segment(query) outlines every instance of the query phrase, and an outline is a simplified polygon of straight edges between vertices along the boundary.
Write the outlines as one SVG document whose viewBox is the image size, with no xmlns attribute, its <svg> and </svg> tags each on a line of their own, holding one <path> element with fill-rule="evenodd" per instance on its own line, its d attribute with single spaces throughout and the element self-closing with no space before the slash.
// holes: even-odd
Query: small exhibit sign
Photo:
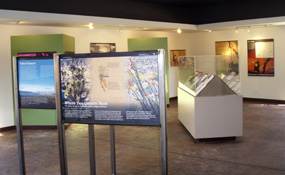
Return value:
<svg viewBox="0 0 285 175">
<path fill-rule="evenodd" d="M 49 53 L 48 55 L 44 56 L 37 56 L 37 53 L 28 53 L 21 55 L 25 57 L 17 57 L 18 86 L 19 96 L 19 104 L 20 108 L 55 109 L 55 93 L 54 72 L 53 59 L 53 55 Z"/>
</svg>

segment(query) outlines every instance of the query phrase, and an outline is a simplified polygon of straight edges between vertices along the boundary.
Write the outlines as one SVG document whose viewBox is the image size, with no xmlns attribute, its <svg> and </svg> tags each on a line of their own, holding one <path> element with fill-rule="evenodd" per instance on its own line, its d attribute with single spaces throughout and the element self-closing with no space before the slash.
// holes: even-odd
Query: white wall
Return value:
<svg viewBox="0 0 285 175">
<path fill-rule="evenodd" d="M 0 39 L 1 43 L 0 44 L 0 83 L 0 128 L 14 125 L 13 118 L 13 109 L 12 102 L 13 104 L 12 89 L 12 78 L 11 69 L 10 38 L 10 32 L 7 26 L 0 26 L 0 32 L 1 30 Z"/>
<path fill-rule="evenodd" d="M 260 28 L 251 28 L 251 32 L 247 32 L 244 30 L 239 30 L 239 33 L 235 33 L 235 30 L 219 31 L 210 32 L 190 33 L 190 51 L 191 55 L 215 55 L 215 41 L 219 41 L 238 40 L 239 50 L 240 65 L 241 85 L 242 83 L 241 90 L 243 97 L 267 99 L 285 100 L 285 93 L 284 89 L 285 85 L 285 68 L 284 70 L 285 62 L 285 27 L 264 27 Z M 275 65 L 275 77 L 249 77 L 247 74 L 247 40 L 254 39 L 271 39 L 272 37 L 274 40 L 275 59 L 274 57 Z"/>
<path fill-rule="evenodd" d="M 69 35 L 75 37 L 75 49 L 76 53 L 90 53 L 90 42 L 99 42 L 116 43 L 116 47 L 117 51 L 127 51 L 127 39 L 130 38 L 153 37 L 168 37 L 168 46 L 169 50 L 178 49 L 185 49 L 189 50 L 189 34 L 182 34 L 162 32 L 129 31 L 125 30 L 120 34 L 118 29 L 96 29 L 92 30 L 80 28 L 54 27 L 23 26 L 7 25 L 0 25 L 0 41 L 1 39 L 0 48 L 0 78 L 1 82 L 0 91 L 0 128 L 14 125 L 13 114 L 12 84 L 11 55 L 10 40 L 10 36 L 23 35 L 57 34 L 64 34 Z M 177 93 L 177 74 L 178 72 L 177 67 L 170 67 L 169 71 L 170 77 L 170 97 L 175 97 Z"/>
<path fill-rule="evenodd" d="M 283 48 L 285 45 L 285 27 L 276 27 L 252 28 L 250 34 L 244 30 L 241 30 L 236 34 L 234 30 L 210 32 L 212 33 L 205 32 L 186 34 L 182 34 L 162 32 L 130 31 L 124 31 L 121 35 L 118 29 L 96 29 L 92 30 L 80 28 L 54 27 L 19 26 L 11 25 L 0 25 L 0 42 L 0 82 L 0 128 L 14 125 L 13 115 L 12 94 L 11 60 L 10 49 L 10 36 L 21 35 L 54 34 L 66 34 L 75 37 L 76 53 L 89 53 L 90 42 L 109 42 L 116 43 L 117 51 L 127 51 L 127 39 L 130 38 L 155 37 L 168 37 L 168 50 L 181 49 L 186 49 L 186 55 L 215 55 L 215 41 L 238 40 L 240 60 L 240 69 L 242 88 L 242 93 L 245 97 L 270 99 L 285 100 L 285 90 L 284 92 L 285 83 L 284 79 L 285 73 L 285 49 Z M 275 54 L 275 77 L 247 77 L 247 40 L 252 39 L 266 39 L 269 38 L 274 38 Z M 169 67 L 169 83 L 170 97 L 177 97 L 178 67 Z"/>
</svg>

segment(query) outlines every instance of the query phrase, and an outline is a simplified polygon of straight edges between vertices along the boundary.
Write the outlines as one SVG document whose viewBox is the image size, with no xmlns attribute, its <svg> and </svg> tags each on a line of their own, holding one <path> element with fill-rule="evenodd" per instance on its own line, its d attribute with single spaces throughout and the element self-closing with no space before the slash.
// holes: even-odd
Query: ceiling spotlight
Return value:
<svg viewBox="0 0 285 175">
<path fill-rule="evenodd" d="M 177 30 L 177 33 L 182 33 L 182 31 L 179 27 Z"/>
<path fill-rule="evenodd" d="M 89 29 L 93 29 L 94 28 L 92 23 L 89 23 Z"/>
<path fill-rule="evenodd" d="M 210 30 L 208 30 L 208 32 L 213 32 Z"/>
<path fill-rule="evenodd" d="M 13 21 L 15 22 L 11 22 L 14 24 L 19 24 L 23 21 Z"/>
<path fill-rule="evenodd" d="M 236 27 L 235 33 L 238 33 L 238 29 L 240 28 Z"/>
<path fill-rule="evenodd" d="M 248 27 L 246 31 L 249 32 L 250 32 L 250 27 Z"/>
<path fill-rule="evenodd" d="M 123 32 L 122 27 L 119 28 L 119 33 L 122 34 Z"/>
</svg>

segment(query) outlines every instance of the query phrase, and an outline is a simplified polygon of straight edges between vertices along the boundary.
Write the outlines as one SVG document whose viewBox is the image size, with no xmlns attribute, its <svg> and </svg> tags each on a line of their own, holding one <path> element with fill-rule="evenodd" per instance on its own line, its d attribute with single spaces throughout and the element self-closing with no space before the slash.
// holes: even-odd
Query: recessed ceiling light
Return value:
<svg viewBox="0 0 285 175">
<path fill-rule="evenodd" d="M 92 23 L 89 23 L 89 29 L 93 29 L 94 28 Z"/>
<path fill-rule="evenodd" d="M 249 32 L 250 32 L 250 27 L 248 27 L 246 31 Z"/>
<path fill-rule="evenodd" d="M 19 24 L 23 21 L 13 21 L 15 22 L 11 22 L 14 24 Z"/>
<path fill-rule="evenodd" d="M 177 33 L 182 33 L 182 31 L 179 27 L 177 30 Z"/>
</svg>

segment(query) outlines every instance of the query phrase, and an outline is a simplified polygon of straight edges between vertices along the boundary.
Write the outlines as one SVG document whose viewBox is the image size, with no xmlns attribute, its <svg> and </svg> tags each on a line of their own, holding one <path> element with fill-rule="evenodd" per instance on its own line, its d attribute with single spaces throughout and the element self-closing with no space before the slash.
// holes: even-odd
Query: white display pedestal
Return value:
<svg viewBox="0 0 285 175">
<path fill-rule="evenodd" d="M 195 139 L 217 138 L 224 137 L 231 137 L 242 136 L 243 132 L 243 117 L 242 96 L 236 95 L 209 96 L 195 97 L 178 87 L 178 118 Z"/>
</svg>

